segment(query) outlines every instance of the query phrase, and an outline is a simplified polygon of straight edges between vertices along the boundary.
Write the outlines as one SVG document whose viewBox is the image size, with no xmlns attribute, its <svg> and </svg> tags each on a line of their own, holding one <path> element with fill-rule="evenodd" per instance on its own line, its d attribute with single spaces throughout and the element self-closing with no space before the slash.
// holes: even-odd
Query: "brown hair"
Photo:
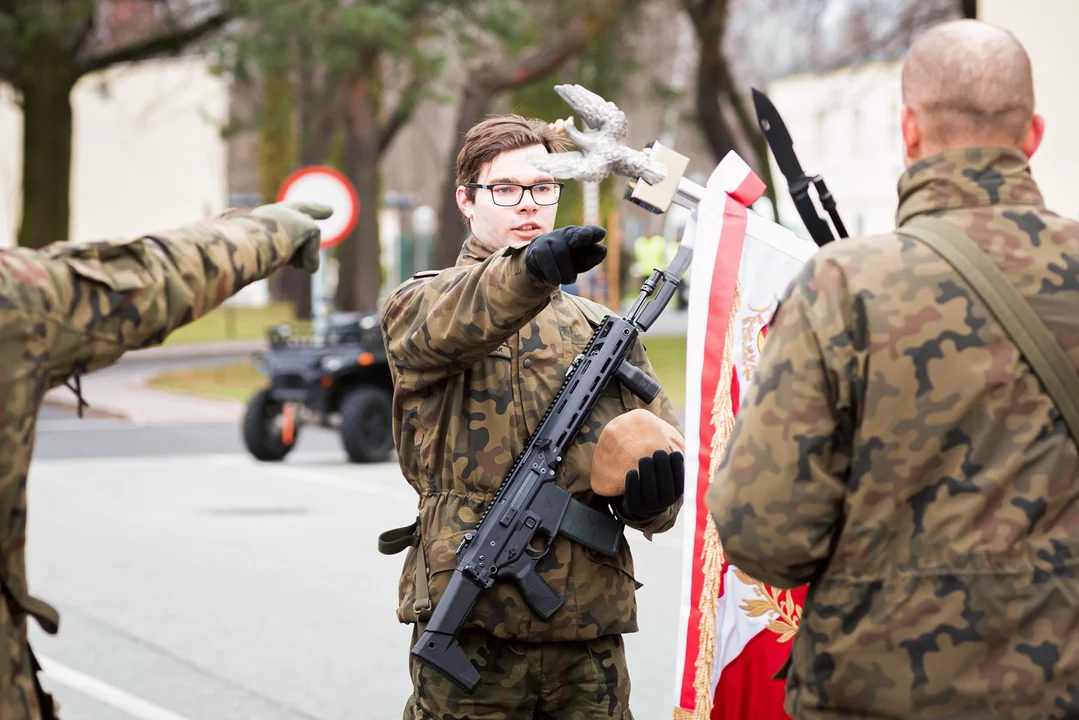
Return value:
<svg viewBox="0 0 1079 720">
<path fill-rule="evenodd" d="M 476 182 L 485 166 L 492 162 L 500 153 L 533 145 L 541 144 L 550 152 L 560 152 L 571 148 L 571 142 L 546 122 L 513 114 L 491 116 L 472 127 L 467 134 L 462 148 L 457 157 L 456 164 L 458 186 Z M 467 197 L 474 202 L 476 195 L 476 188 L 466 188 Z"/>
</svg>

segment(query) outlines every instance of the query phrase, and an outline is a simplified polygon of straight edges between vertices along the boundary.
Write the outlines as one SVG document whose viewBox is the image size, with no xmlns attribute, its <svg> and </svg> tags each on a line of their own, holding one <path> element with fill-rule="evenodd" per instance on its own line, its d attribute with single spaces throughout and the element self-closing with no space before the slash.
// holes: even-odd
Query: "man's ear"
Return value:
<svg viewBox="0 0 1079 720">
<path fill-rule="evenodd" d="M 917 115 L 913 109 L 904 104 L 900 110 L 900 124 L 904 147 L 904 158 L 907 168 L 922 157 L 922 133 Z"/>
<path fill-rule="evenodd" d="M 1045 121 L 1044 117 L 1038 114 L 1034 114 L 1030 126 L 1020 144 L 1020 148 L 1028 159 L 1032 157 L 1039 147 L 1044 136 L 1045 128 Z"/>
<path fill-rule="evenodd" d="M 468 198 L 466 187 L 459 185 L 456 190 L 456 201 L 460 211 L 469 222 L 471 222 L 473 213 L 474 202 Z"/>
</svg>

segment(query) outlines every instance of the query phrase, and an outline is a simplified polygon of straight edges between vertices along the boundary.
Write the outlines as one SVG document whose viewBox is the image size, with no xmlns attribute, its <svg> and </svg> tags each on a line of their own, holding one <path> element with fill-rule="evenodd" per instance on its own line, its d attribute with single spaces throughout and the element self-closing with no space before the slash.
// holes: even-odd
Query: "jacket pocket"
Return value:
<svg viewBox="0 0 1079 720">
<path fill-rule="evenodd" d="M 54 259 L 60 260 L 76 275 L 85 279 L 102 284 L 114 291 L 122 292 L 144 287 L 147 283 L 147 272 L 142 256 L 146 250 L 136 240 L 122 243 L 86 243 L 66 248 L 53 255 Z"/>
</svg>

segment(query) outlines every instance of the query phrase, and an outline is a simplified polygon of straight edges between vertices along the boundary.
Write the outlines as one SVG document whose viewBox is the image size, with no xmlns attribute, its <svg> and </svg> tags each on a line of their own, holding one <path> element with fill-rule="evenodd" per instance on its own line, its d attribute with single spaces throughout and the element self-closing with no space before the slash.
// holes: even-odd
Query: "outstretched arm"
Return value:
<svg viewBox="0 0 1079 720">
<path fill-rule="evenodd" d="M 109 365 L 128 350 L 160 344 L 171 331 L 204 315 L 250 283 L 267 277 L 293 259 L 310 255 L 312 241 L 317 254 L 318 228 L 301 214 L 261 216 L 251 213 L 236 212 L 169 231 L 135 238 L 82 243 L 57 243 L 38 251 L 15 249 L 0 254 L 0 284 L 7 287 L 6 297 L 19 306 L 27 322 L 26 341 L 41 349 L 49 372 L 48 384 L 53 387 L 71 374 L 91 371 Z"/>
</svg>

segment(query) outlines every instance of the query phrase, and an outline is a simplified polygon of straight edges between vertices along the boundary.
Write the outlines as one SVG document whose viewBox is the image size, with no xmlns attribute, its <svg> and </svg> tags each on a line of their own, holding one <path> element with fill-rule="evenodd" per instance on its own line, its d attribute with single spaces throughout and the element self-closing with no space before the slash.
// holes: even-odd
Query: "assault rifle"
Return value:
<svg viewBox="0 0 1079 720">
<path fill-rule="evenodd" d="M 481 678 L 455 638 L 483 592 L 497 581 L 515 581 L 528 605 L 539 616 L 548 620 L 565 602 L 539 576 L 536 565 L 560 534 L 610 556 L 618 556 L 624 525 L 612 515 L 595 510 L 573 499 L 555 480 L 557 467 L 608 384 L 616 379 L 647 404 L 653 401 L 661 386 L 626 359 L 641 332 L 647 331 L 674 295 L 692 260 L 692 242 L 685 238 L 667 269 L 654 269 L 625 319 L 607 314 L 597 326 L 585 350 L 572 361 L 567 376 L 532 437 L 514 463 L 476 527 L 465 534 L 457 551 L 457 565 L 446 589 L 411 654 L 471 693 Z M 694 209 L 704 194 L 703 187 L 682 177 L 689 159 L 655 142 L 647 154 L 624 146 L 625 116 L 617 107 L 580 86 L 555 86 L 557 92 L 597 131 L 585 135 L 568 123 L 565 131 L 583 151 L 543 155 L 532 159 L 533 165 L 558 177 L 597 181 L 612 172 L 631 178 L 625 198 L 656 214 L 666 211 L 673 202 Z"/>
</svg>

